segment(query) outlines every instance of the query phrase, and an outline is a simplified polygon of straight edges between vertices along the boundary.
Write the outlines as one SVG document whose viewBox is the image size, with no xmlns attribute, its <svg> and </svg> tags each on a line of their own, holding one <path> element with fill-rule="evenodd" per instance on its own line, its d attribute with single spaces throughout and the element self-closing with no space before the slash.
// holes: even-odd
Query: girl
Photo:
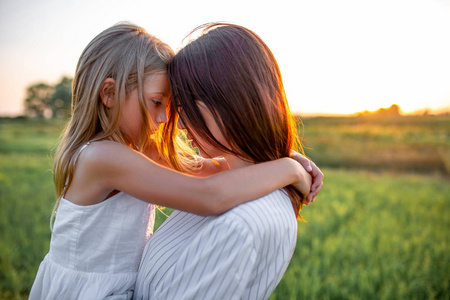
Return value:
<svg viewBox="0 0 450 300">
<path fill-rule="evenodd" d="M 290 158 L 286 158 L 237 170 L 233 170 L 202 178 L 186 175 L 156 164 L 140 152 L 144 151 L 161 163 L 181 171 L 195 170 L 199 164 L 176 137 L 177 132 L 172 130 L 168 140 L 162 139 L 164 131 L 167 139 L 167 131 L 159 126 L 167 121 L 167 109 L 170 113 L 170 93 L 166 70 L 173 53 L 169 47 L 137 26 L 130 24 L 120 24 L 103 31 L 89 43 L 79 59 L 73 84 L 72 116 L 55 157 L 54 178 L 58 200 L 56 216 L 49 251 L 40 266 L 29 299 L 127 299 L 131 297 L 142 250 L 153 229 L 154 206 L 148 203 L 170 207 L 202 215 L 214 215 L 222 213 L 237 205 L 292 183 L 306 196 L 309 192 L 308 175 L 300 164 Z M 209 173 L 218 172 L 212 162 L 206 162 Z"/>
<path fill-rule="evenodd" d="M 290 114 L 277 62 L 266 44 L 253 32 L 240 26 L 227 24 L 213 24 L 206 27 L 202 35 L 178 52 L 169 64 L 169 75 L 173 101 L 180 108 L 178 127 L 187 128 L 188 136 L 199 149 L 204 157 L 224 156 L 231 169 L 235 170 L 287 156 L 296 144 L 295 125 Z M 242 204 L 217 217 L 204 217 L 176 210 L 148 241 L 141 261 L 135 291 L 135 299 L 178 299 L 267 299 L 275 288 L 285 271 L 293 254 L 297 239 L 297 218 L 302 205 L 302 194 L 289 186 L 261 197 L 257 200 Z M 169 127 L 176 128 L 175 114 L 169 120 Z"/>
</svg>

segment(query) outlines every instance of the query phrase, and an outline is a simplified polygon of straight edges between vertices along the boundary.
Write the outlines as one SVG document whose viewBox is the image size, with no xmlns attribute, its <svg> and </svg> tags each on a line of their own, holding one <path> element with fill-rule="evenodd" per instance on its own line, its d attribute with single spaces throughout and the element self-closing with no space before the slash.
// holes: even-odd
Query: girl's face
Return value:
<svg viewBox="0 0 450 300">
<path fill-rule="evenodd" d="M 193 147 L 198 147 L 201 155 L 205 158 L 212 158 L 224 155 L 222 150 L 216 148 L 198 134 L 194 130 L 185 128 L 183 123 L 180 118 L 178 122 L 178 127 L 181 129 L 187 129 L 187 138 L 190 140 Z M 216 120 L 210 111 L 202 101 L 196 101 L 196 104 L 199 109 L 206 124 L 209 130 L 216 139 L 222 144 L 227 147 L 229 146 L 218 126 Z"/>
<path fill-rule="evenodd" d="M 170 97 L 170 91 L 168 78 L 166 73 L 158 73 L 148 76 L 145 81 L 143 86 L 144 94 L 144 104 L 145 102 L 147 116 L 152 120 L 152 131 L 156 131 L 160 124 L 167 122 L 167 108 Z M 123 132 L 126 133 L 135 145 L 139 145 L 139 141 L 142 128 L 142 116 L 141 109 L 139 104 L 138 89 L 134 88 L 128 95 L 121 112 L 121 122 L 120 127 Z"/>
</svg>

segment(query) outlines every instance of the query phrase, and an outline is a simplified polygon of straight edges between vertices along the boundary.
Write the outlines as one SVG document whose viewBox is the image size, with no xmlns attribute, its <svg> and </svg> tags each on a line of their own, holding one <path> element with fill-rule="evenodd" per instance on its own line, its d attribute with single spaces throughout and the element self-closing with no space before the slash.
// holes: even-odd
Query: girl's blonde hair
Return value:
<svg viewBox="0 0 450 300">
<path fill-rule="evenodd" d="M 122 143 L 138 150 L 146 149 L 153 140 L 162 159 L 178 170 L 187 172 L 192 161 L 190 149 L 180 139 L 177 132 L 163 138 L 164 125 L 155 132 L 151 131 L 153 121 L 147 116 L 143 92 L 143 87 L 146 76 L 157 73 L 166 73 L 169 62 L 174 55 L 173 50 L 167 45 L 138 26 L 130 23 L 119 23 L 105 30 L 95 37 L 87 46 L 82 53 L 77 66 L 72 88 L 72 97 L 71 118 L 62 136 L 61 141 L 56 153 L 54 168 L 54 182 L 56 190 L 57 199 L 53 214 L 56 210 L 60 199 L 65 193 L 72 181 L 76 158 L 81 147 L 90 141 L 102 140 L 106 139 Z M 128 93 L 136 88 L 138 92 L 143 122 L 141 136 L 139 145 L 133 145 L 130 139 L 119 129 L 119 122 L 120 112 Z M 100 92 L 103 81 L 108 78 L 115 79 L 114 104 L 112 113 L 108 114 L 107 109 L 100 98 Z M 167 138 L 173 140 L 177 146 L 173 147 L 172 142 L 168 148 Z M 168 110 L 172 109 L 170 104 Z"/>
</svg>

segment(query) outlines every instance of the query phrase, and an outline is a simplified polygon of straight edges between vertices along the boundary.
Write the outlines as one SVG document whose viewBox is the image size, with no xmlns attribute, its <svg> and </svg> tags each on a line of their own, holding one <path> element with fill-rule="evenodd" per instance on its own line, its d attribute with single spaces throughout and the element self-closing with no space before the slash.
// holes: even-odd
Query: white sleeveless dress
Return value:
<svg viewBox="0 0 450 300">
<path fill-rule="evenodd" d="M 41 263 L 28 299 L 84 299 L 131 299 L 138 269 L 144 246 L 153 231 L 154 219 L 154 206 L 121 192 L 104 201 L 94 205 L 83 206 L 77 205 L 63 198 L 60 202 L 52 234 L 49 252 Z"/>
</svg>

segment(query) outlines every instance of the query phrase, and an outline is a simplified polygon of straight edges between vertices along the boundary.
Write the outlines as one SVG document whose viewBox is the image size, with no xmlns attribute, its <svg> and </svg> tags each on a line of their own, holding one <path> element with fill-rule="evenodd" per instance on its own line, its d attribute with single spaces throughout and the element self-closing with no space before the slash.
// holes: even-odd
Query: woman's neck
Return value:
<svg viewBox="0 0 450 300">
<path fill-rule="evenodd" d="M 248 161 L 244 160 L 234 155 L 228 154 L 229 155 L 224 155 L 224 157 L 226 160 L 228 164 L 230 169 L 234 169 L 252 165 L 255 163 Z"/>
</svg>

